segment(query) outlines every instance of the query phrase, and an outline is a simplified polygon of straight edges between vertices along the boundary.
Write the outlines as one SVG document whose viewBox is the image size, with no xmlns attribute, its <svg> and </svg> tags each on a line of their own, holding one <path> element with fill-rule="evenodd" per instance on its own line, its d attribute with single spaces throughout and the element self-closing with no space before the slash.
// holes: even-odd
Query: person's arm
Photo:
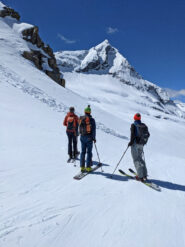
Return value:
<svg viewBox="0 0 185 247">
<path fill-rule="evenodd" d="M 77 115 L 76 117 L 76 126 L 78 129 L 79 125 L 79 119 Z"/>
<path fill-rule="evenodd" d="M 76 121 L 76 134 L 78 137 L 79 133 L 79 119 L 77 115 L 75 119 Z"/>
<path fill-rule="evenodd" d="M 93 141 L 97 142 L 96 141 L 96 123 L 94 119 L 92 119 L 92 135 Z"/>
<path fill-rule="evenodd" d="M 67 126 L 67 116 L 66 116 L 63 123 L 64 126 Z"/>
<path fill-rule="evenodd" d="M 132 124 L 130 130 L 131 132 L 130 137 L 130 141 L 128 145 L 128 146 L 132 146 L 136 137 L 135 134 L 135 126 L 136 125 Z"/>
</svg>

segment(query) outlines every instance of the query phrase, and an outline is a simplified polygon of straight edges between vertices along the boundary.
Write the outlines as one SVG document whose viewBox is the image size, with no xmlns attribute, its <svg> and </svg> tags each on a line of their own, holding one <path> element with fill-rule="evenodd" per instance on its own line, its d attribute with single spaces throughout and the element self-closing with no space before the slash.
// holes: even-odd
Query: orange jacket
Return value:
<svg viewBox="0 0 185 247">
<path fill-rule="evenodd" d="M 74 130 L 70 130 L 66 129 L 67 132 L 75 132 L 77 135 L 78 131 L 78 123 L 79 121 L 78 116 L 73 113 L 69 112 L 69 114 L 68 112 L 64 120 L 63 125 L 67 127 L 68 121 L 68 117 L 74 117 Z"/>
</svg>

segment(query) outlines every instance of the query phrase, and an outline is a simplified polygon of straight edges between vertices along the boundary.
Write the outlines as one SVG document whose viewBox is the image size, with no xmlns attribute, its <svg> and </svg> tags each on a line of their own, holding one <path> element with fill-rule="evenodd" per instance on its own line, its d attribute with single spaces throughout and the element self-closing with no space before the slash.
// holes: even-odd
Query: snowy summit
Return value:
<svg viewBox="0 0 185 247">
<path fill-rule="evenodd" d="M 88 87 L 90 83 L 87 81 L 93 76 L 97 78 L 97 81 L 102 80 L 102 76 L 108 76 L 110 81 L 112 77 L 123 84 L 128 86 L 126 87 L 129 91 L 131 87 L 135 88 L 142 98 L 142 100 L 147 101 L 147 105 L 151 105 L 152 101 L 154 105 L 152 107 L 159 110 L 159 111 L 173 113 L 173 114 L 181 117 L 185 117 L 184 111 L 169 98 L 168 94 L 165 90 L 150 82 L 142 78 L 129 63 L 125 57 L 121 55 L 117 49 L 111 46 L 111 45 L 107 39 L 98 45 L 88 50 L 76 51 L 64 51 L 56 52 L 55 56 L 57 60 L 58 68 L 59 66 L 61 72 L 64 73 L 66 78 L 68 78 L 68 75 L 72 76 L 71 72 L 75 73 L 76 78 L 80 77 L 81 81 L 83 77 L 86 82 L 84 86 Z M 74 87 L 78 88 L 78 83 L 84 83 L 79 81 L 72 85 L 70 84 L 71 78 L 69 80 L 68 87 L 75 89 Z M 81 91 L 76 90 L 77 94 Z M 96 88 L 100 87 L 97 84 Z"/>
</svg>

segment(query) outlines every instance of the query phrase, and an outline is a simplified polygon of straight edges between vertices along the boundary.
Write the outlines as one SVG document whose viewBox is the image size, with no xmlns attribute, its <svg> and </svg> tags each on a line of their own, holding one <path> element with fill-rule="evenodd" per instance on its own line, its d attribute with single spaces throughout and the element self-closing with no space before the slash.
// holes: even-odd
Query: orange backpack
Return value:
<svg viewBox="0 0 185 247">
<path fill-rule="evenodd" d="M 82 136 L 85 135 L 91 134 L 92 130 L 91 122 L 90 121 L 90 117 L 86 116 L 82 116 L 81 118 L 80 116 L 79 125 L 80 129 L 80 133 Z"/>
<path fill-rule="evenodd" d="M 67 131 L 70 132 L 74 132 L 75 131 L 76 125 L 75 116 L 68 116 L 67 121 Z"/>
</svg>

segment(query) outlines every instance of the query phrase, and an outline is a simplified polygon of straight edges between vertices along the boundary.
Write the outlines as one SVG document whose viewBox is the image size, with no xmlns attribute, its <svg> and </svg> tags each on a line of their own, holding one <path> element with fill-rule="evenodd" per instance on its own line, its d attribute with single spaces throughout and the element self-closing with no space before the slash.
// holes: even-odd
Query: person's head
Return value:
<svg viewBox="0 0 185 247">
<path fill-rule="evenodd" d="M 91 109 L 89 104 L 88 107 L 87 106 L 84 110 L 85 114 L 91 114 Z"/>
<path fill-rule="evenodd" d="M 75 109 L 74 107 L 70 107 L 69 110 L 70 113 L 74 113 Z"/>
<path fill-rule="evenodd" d="M 136 121 L 141 120 L 141 114 L 140 113 L 136 113 L 134 116 L 134 120 Z"/>
</svg>

